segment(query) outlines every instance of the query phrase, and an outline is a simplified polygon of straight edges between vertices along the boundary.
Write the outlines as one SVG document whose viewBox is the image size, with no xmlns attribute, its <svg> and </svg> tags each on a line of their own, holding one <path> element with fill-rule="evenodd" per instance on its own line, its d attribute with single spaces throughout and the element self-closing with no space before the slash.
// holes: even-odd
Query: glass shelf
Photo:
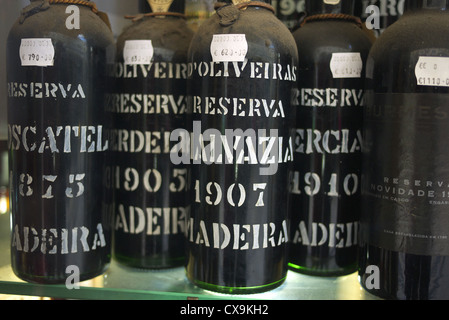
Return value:
<svg viewBox="0 0 449 320">
<path fill-rule="evenodd" d="M 8 214 L 2 214 L 0 218 L 0 294 L 23 295 L 70 299 L 141 300 L 186 300 L 190 299 L 209 300 L 231 300 L 235 299 L 268 300 L 372 300 L 377 298 L 363 290 L 359 285 L 356 274 L 334 278 L 313 277 L 289 272 L 285 283 L 280 287 L 267 293 L 250 295 L 228 295 L 218 294 L 200 289 L 189 282 L 186 277 L 183 268 L 178 268 L 161 271 L 152 271 L 128 268 L 113 261 L 106 273 L 94 279 L 80 283 L 80 289 L 68 289 L 63 285 L 37 285 L 24 282 L 15 276 L 10 265 L 10 220 Z"/>
</svg>

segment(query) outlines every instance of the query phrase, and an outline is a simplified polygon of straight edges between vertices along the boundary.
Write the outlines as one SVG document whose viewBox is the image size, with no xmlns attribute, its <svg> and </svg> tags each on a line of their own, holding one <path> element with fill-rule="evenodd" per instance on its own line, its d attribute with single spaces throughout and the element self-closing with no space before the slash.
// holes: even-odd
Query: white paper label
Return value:
<svg viewBox="0 0 449 320">
<path fill-rule="evenodd" d="M 332 58 L 330 62 L 330 68 L 334 78 L 361 78 L 361 75 L 363 66 L 363 62 L 360 53 L 353 52 L 355 53 L 349 52 L 351 53 L 333 53 Z"/>
<path fill-rule="evenodd" d="M 132 65 L 150 64 L 153 57 L 154 51 L 151 40 L 129 40 L 125 42 L 123 54 L 125 64 Z"/>
<path fill-rule="evenodd" d="M 150 6 L 152 10 L 152 12 L 168 12 L 170 7 L 174 0 L 147 0 L 147 1 Z"/>
<path fill-rule="evenodd" d="M 422 86 L 430 86 L 445 87 L 449 87 L 449 57 L 432 57 L 428 56 L 426 57 L 422 56 L 419 59 L 415 67 L 415 73 L 417 80 L 417 85 Z"/>
<path fill-rule="evenodd" d="M 216 62 L 242 62 L 245 60 L 248 50 L 248 45 L 245 34 L 221 34 L 219 35 L 214 35 L 211 44 L 210 49 L 213 61 Z"/>
<path fill-rule="evenodd" d="M 38 66 L 45 67 L 54 65 L 54 60 L 55 52 L 54 47 L 50 38 L 28 38 L 23 40 L 22 38 L 19 52 L 22 66 Z"/>
</svg>

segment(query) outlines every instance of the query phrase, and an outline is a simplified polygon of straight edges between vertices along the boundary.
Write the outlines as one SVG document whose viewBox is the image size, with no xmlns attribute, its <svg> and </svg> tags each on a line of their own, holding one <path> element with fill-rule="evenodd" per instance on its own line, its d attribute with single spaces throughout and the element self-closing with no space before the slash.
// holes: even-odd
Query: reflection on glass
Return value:
<svg viewBox="0 0 449 320">
<path fill-rule="evenodd" d="M 0 214 L 4 214 L 9 213 L 9 182 L 8 167 L 8 163 L 7 142 L 5 141 L 0 141 Z"/>
<path fill-rule="evenodd" d="M 9 195 L 8 188 L 6 187 L 0 187 L 0 214 L 5 214 L 9 212 Z"/>
</svg>

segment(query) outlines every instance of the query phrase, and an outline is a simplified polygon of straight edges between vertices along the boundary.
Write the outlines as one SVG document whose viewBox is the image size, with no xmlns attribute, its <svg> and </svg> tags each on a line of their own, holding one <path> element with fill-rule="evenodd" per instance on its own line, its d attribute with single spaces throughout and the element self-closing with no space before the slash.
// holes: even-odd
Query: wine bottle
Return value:
<svg viewBox="0 0 449 320">
<path fill-rule="evenodd" d="M 374 45 L 368 59 L 367 72 L 367 94 L 364 112 L 365 130 L 364 136 L 363 197 L 363 207 L 361 225 L 361 249 L 359 275 L 362 286 L 371 293 L 388 299 L 449 299 L 449 261 L 449 225 L 447 191 L 449 180 L 449 156 L 446 133 L 449 122 L 448 104 L 449 100 L 449 75 L 447 67 L 449 63 L 449 33 L 445 31 L 449 26 L 449 1 L 436 1 L 406 0 L 404 15 L 381 35 Z"/>
<path fill-rule="evenodd" d="M 62 3 L 50 1 L 33 1 L 25 8 L 11 30 L 7 42 L 8 123 L 12 226 L 11 257 L 12 268 L 18 277 L 29 282 L 46 283 L 65 283 L 72 278 L 81 281 L 100 275 L 108 267 L 111 256 L 111 230 L 107 204 L 111 201 L 110 195 L 104 186 L 105 170 L 104 166 L 111 122 L 105 107 L 109 84 L 108 71 L 114 62 L 110 58 L 115 50 L 112 32 L 104 20 L 106 14 L 100 13 L 93 2 L 66 1 Z"/>
<path fill-rule="evenodd" d="M 176 165 L 171 162 L 170 155 L 172 146 L 170 135 L 173 130 L 186 128 L 187 110 L 186 84 L 187 80 L 187 53 L 193 33 L 187 26 L 184 14 L 184 1 L 180 0 L 162 2 L 150 0 L 151 12 L 133 17 L 134 23 L 122 33 L 117 41 L 118 63 L 114 115 L 114 128 L 112 136 L 113 170 L 117 180 L 114 184 L 115 223 L 113 252 L 116 260 L 123 264 L 134 267 L 156 269 L 183 266 L 185 262 L 185 223 L 188 209 L 188 166 L 183 164 Z"/>
<path fill-rule="evenodd" d="M 297 49 L 291 33 L 276 17 L 269 2 L 238 2 L 224 1 L 217 3 L 216 13 L 202 24 L 193 39 L 188 53 L 189 69 L 188 94 L 192 120 L 191 148 L 193 202 L 187 221 L 188 260 L 186 270 L 188 279 L 199 287 L 224 293 L 250 293 L 267 291 L 281 285 L 285 280 L 287 268 L 288 216 L 288 173 L 292 160 L 293 115 L 294 108 L 291 104 L 297 71 Z"/>
<path fill-rule="evenodd" d="M 300 28 L 293 33 L 298 47 L 299 58 L 298 97 L 299 107 L 297 108 L 293 171 L 291 175 L 291 236 L 289 264 L 291 270 L 312 275 L 333 276 L 348 274 L 357 271 L 358 230 L 360 213 L 360 204 L 362 129 L 362 113 L 364 97 L 364 72 L 371 41 L 362 29 L 360 20 L 353 15 L 354 0 L 332 1 L 306 1 L 306 10 L 308 14 Z"/>
</svg>

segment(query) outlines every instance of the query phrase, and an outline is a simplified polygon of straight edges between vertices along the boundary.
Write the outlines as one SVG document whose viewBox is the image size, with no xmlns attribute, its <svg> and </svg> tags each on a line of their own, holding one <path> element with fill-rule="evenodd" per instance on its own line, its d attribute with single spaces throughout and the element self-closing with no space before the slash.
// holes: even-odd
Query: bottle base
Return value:
<svg viewBox="0 0 449 320">
<path fill-rule="evenodd" d="M 360 283 L 363 289 L 373 295 L 384 299 L 393 300 L 449 300 L 449 288 L 446 283 L 449 283 L 449 256 L 438 256 L 418 255 L 390 250 L 366 244 L 362 244 L 361 249 L 358 277 Z"/>
<path fill-rule="evenodd" d="M 294 272 L 306 275 L 314 276 L 329 277 L 336 277 L 348 275 L 356 272 L 357 271 L 357 267 L 356 265 L 344 268 L 332 270 L 323 270 L 301 266 L 292 263 L 288 263 L 288 269 Z"/>
<path fill-rule="evenodd" d="M 27 273 L 20 272 L 13 269 L 14 274 L 20 279 L 26 282 L 34 284 L 45 285 L 59 285 L 68 283 L 73 284 L 73 280 L 77 280 L 74 273 L 68 272 L 63 276 L 54 277 L 48 276 L 41 276 L 31 275 Z M 110 265 L 108 262 L 102 269 L 90 272 L 79 274 L 79 282 L 82 282 L 90 280 L 102 275 L 106 272 Z"/>
<path fill-rule="evenodd" d="M 168 269 L 180 267 L 185 265 L 185 257 L 177 258 L 165 259 L 154 257 L 156 258 L 150 258 L 146 257 L 145 259 L 136 258 L 124 257 L 120 255 L 114 254 L 113 258 L 118 263 L 127 267 L 134 268 L 149 270 L 155 270 Z"/>
<path fill-rule="evenodd" d="M 223 286 L 212 284 L 189 278 L 190 282 L 199 287 L 205 290 L 214 292 L 216 293 L 232 295 L 248 295 L 253 294 L 264 293 L 275 289 L 281 286 L 285 282 L 286 278 L 285 276 L 284 278 L 272 283 L 264 285 L 248 287 L 239 287 Z"/>
<path fill-rule="evenodd" d="M 378 298 L 385 300 L 398 300 L 396 301 L 402 300 L 397 297 L 385 291 L 378 289 L 370 289 L 366 287 L 362 279 L 359 274 L 359 283 L 362 289 L 368 293 Z"/>
</svg>

